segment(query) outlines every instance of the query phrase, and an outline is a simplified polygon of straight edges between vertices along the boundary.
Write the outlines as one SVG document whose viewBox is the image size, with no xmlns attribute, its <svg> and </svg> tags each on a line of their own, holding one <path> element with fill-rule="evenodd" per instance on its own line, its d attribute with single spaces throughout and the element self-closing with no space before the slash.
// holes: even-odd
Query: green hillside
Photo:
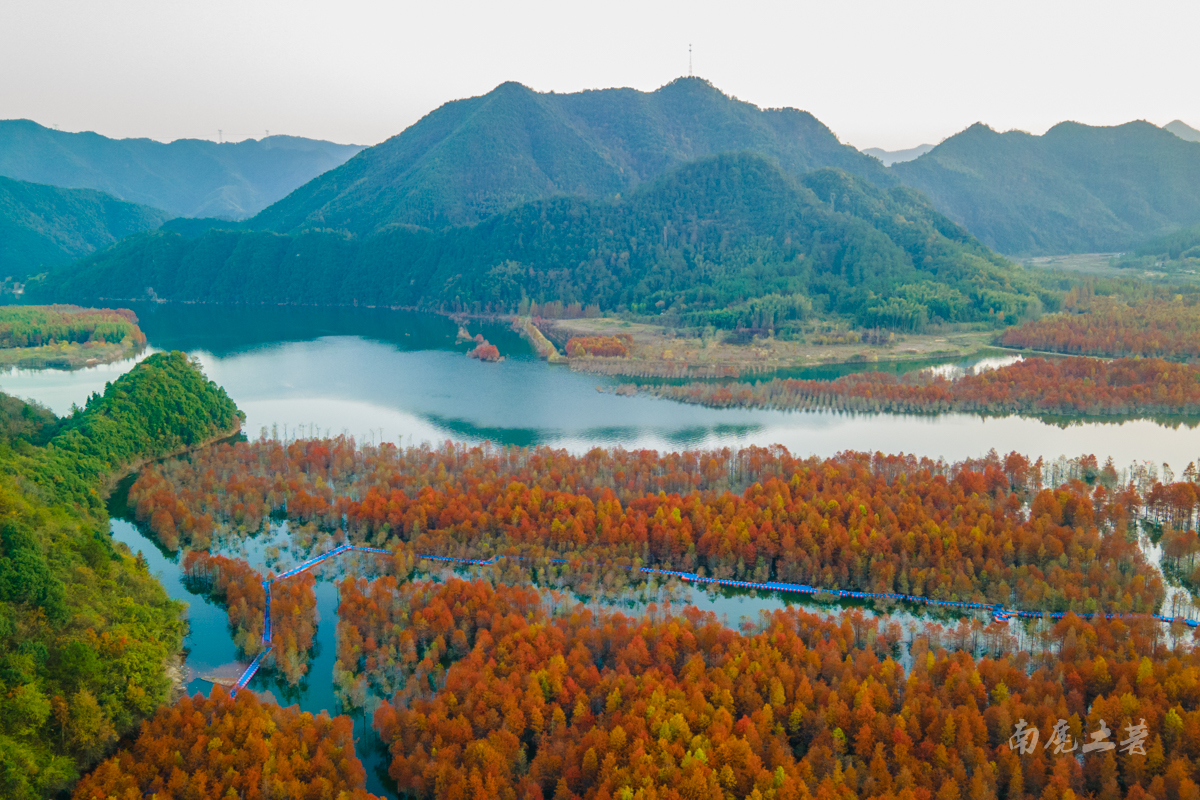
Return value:
<svg viewBox="0 0 1200 800">
<path fill-rule="evenodd" d="M 61 266 L 109 245 L 131 234 L 158 227 L 168 215 L 156 209 L 121 201 L 101 192 L 84 189 L 63 189 L 0 177 L 0 279 L 11 277 L 18 280 L 51 267 Z"/>
<path fill-rule="evenodd" d="M 838 167 L 885 185 L 893 183 L 879 162 L 842 143 L 811 114 L 793 109 L 764 110 L 728 96 L 699 78 L 681 78 L 651 93 L 613 88 L 569 94 L 539 93 L 517 83 L 504 83 L 486 95 L 446 103 L 395 137 L 366 150 L 342 166 L 315 179 L 252 219 L 248 227 L 288 232 L 310 229 L 337 229 L 364 236 L 395 224 L 436 228 L 477 222 L 513 205 L 558 195 L 608 197 L 627 192 L 683 163 L 720 152 L 750 150 L 770 156 L 794 176 L 825 166 Z"/>
<path fill-rule="evenodd" d="M 224 391 L 206 379 L 182 353 L 156 353 L 89 399 L 86 409 L 59 420 L 46 410 L 0 394 L 0 798 L 49 798 L 64 790 L 171 696 L 168 661 L 178 656 L 186 625 L 181 604 L 171 600 L 142 560 L 113 545 L 103 501 L 104 487 L 127 466 L 232 432 L 240 423 L 240 413 Z"/>
<path fill-rule="evenodd" d="M 521 312 L 530 301 L 593 304 L 605 312 L 627 312 L 684 325 L 775 327 L 817 312 L 849 314 L 863 324 L 914 329 L 932 320 L 963 321 L 1011 318 L 1036 309 L 1040 301 L 1021 269 L 997 257 L 908 188 L 883 189 L 835 168 L 813 171 L 798 181 L 759 155 L 728 154 L 687 164 L 617 200 L 557 198 L 522 205 L 480 223 L 440 231 L 397 227 L 366 238 L 322 230 L 286 235 L 268 232 L 210 230 L 195 239 L 164 231 L 141 234 L 50 276 L 28 292 L 39 298 L 143 298 L 149 286 L 158 298 L 189 301 L 388 305 L 504 312 Z"/>
<path fill-rule="evenodd" d="M 1141 244 L 1131 252 L 1124 253 L 1115 266 L 1171 273 L 1187 272 L 1195 275 L 1200 269 L 1200 224 L 1154 238 Z"/>
<path fill-rule="evenodd" d="M 920 158 L 892 166 L 889 171 L 904 183 L 926 192 L 935 206 L 991 247 L 1003 253 L 1027 255 L 1117 251 L 1180 227 L 1200 223 L 1200 143 L 1189 142 L 1147 122 L 1133 122 L 1113 127 L 1092 127 L 1064 121 L 1040 137 L 1017 131 L 998 133 L 979 123 L 948 139 Z"/>
<path fill-rule="evenodd" d="M 92 132 L 72 133 L 49 129 L 28 120 L 0 120 L 0 176 L 55 186 L 101 190 L 123 200 L 166 210 L 170 216 L 242 218 L 252 215 L 318 175 L 341 164 L 363 148 L 289 136 L 272 136 L 259 140 L 219 144 L 213 141 L 185 139 L 166 144 L 148 139 L 111 139 Z"/>
</svg>

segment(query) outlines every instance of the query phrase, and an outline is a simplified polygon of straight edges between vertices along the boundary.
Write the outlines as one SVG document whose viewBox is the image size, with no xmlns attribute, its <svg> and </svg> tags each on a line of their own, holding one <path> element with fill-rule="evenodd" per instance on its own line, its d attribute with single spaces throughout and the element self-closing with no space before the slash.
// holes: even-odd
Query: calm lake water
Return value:
<svg viewBox="0 0 1200 800">
<path fill-rule="evenodd" d="M 1058 424 L 1018 417 L 986 418 L 963 414 L 928 416 L 711 409 L 647 397 L 623 397 L 597 391 L 621 380 L 584 374 L 537 360 L 526 343 L 503 325 L 469 325 L 471 334 L 482 332 L 506 357 L 500 364 L 487 364 L 464 357 L 468 344 L 456 345 L 457 324 L 440 316 L 370 309 L 283 307 L 235 307 L 133 304 L 153 350 L 184 350 L 197 358 L 209 376 L 224 387 L 247 415 L 246 433 L 253 438 L 262 431 L 285 437 L 347 433 L 362 439 L 412 443 L 458 440 L 522 445 L 545 444 L 581 452 L 596 446 L 671 449 L 780 444 L 801 455 L 831 455 L 846 449 L 911 453 L 955 460 L 982 455 L 992 448 L 1051 458 L 1093 453 L 1124 467 L 1137 460 L 1171 463 L 1177 472 L 1200 455 L 1200 427 L 1149 422 Z M 22 371 L 0 375 L 0 390 L 43 403 L 61 415 L 134 365 L 129 361 L 72 372 Z"/>
</svg>

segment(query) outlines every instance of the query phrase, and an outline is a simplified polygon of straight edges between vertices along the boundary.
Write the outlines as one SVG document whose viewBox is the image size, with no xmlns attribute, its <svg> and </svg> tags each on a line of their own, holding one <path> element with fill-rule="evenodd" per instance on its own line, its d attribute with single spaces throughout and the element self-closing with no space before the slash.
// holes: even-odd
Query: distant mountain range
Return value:
<svg viewBox="0 0 1200 800">
<path fill-rule="evenodd" d="M 19 281 L 27 275 L 69 263 L 134 233 L 159 227 L 169 215 L 157 209 L 121 201 L 101 192 L 87 189 L 63 189 L 0 177 L 0 280 L 13 279 Z"/>
<path fill-rule="evenodd" d="M 1200 142 L 1200 131 L 1188 125 L 1180 120 L 1175 120 L 1162 127 L 1166 130 L 1169 131 L 1178 137 L 1187 141 L 1196 142 Z"/>
<path fill-rule="evenodd" d="M 1017 131 L 998 133 L 979 123 L 948 139 L 918 159 L 893 165 L 888 171 L 905 184 L 926 192 L 935 206 L 993 248 L 1008 254 L 1054 254 L 1126 250 L 1145 240 L 1200 221 L 1200 143 L 1185 141 L 1171 132 L 1142 121 L 1111 127 L 1093 127 L 1065 121 L 1039 136 Z"/>
<path fill-rule="evenodd" d="M 28 120 L 0 120 L 0 176 L 66 188 L 86 188 L 106 192 L 118 199 L 162 209 L 171 216 L 247 218 L 319 175 L 343 163 L 364 148 L 289 136 L 271 136 L 263 139 L 221 144 L 204 140 L 182 139 L 167 144 L 147 139 L 111 139 L 95 133 L 69 133 L 50 129 Z"/>
<path fill-rule="evenodd" d="M 49 276 L 28 291 L 40 299 L 128 299 L 146 296 L 148 286 L 158 298 L 189 301 L 399 305 L 433 309 L 520 312 L 532 302 L 595 305 L 602 311 L 630 311 L 676 323 L 723 328 L 779 328 L 821 311 L 837 311 L 872 326 L 915 328 L 931 320 L 1008 320 L 1038 308 L 1039 300 L 1022 270 L 992 254 L 968 233 L 937 212 L 917 192 L 901 187 L 883 189 L 837 168 L 819 169 L 797 179 L 763 156 L 742 153 L 706 158 L 683 165 L 617 199 L 563 197 L 522 204 L 477 223 L 438 230 L 393 225 L 367 237 L 320 229 L 293 233 L 218 229 L 143 233 Z"/>
<path fill-rule="evenodd" d="M 447 103 L 406 130 L 306 184 L 246 222 L 246 227 L 288 233 L 322 228 L 366 236 L 399 225 L 435 229 L 475 223 L 524 202 L 558 196 L 615 198 L 679 165 L 719 152 L 751 151 L 773 159 L 786 172 L 796 177 L 823 167 L 836 167 L 885 188 L 901 182 L 926 192 L 936 207 L 995 249 L 1015 256 L 1121 250 L 1200 220 L 1200 146 L 1142 121 L 1109 128 L 1062 122 L 1040 137 L 1018 132 L 998 133 L 979 123 L 935 146 L 924 145 L 907 151 L 853 150 L 810 114 L 793 109 L 764 110 L 725 95 L 703 79 L 683 77 L 653 92 L 613 89 L 566 94 L 540 93 L 509 82 L 482 96 Z"/>
<path fill-rule="evenodd" d="M 878 148 L 867 148 L 861 152 L 879 159 L 886 166 L 915 159 L 933 149 L 936 145 L 922 144 L 913 148 L 891 151 Z"/>
<path fill-rule="evenodd" d="M 517 309 L 523 302 L 577 302 L 714 324 L 750 324 L 761 297 L 850 314 L 861 320 L 975 320 L 1024 313 L 1038 302 L 1019 269 L 991 253 L 1038 254 L 1121 250 L 1200 221 L 1200 145 L 1142 121 L 1105 129 L 1064 122 L 1040 136 L 973 126 L 909 161 L 882 162 L 845 144 L 810 114 L 793 109 L 763 110 L 723 94 L 706 81 L 683 77 L 653 92 L 614 89 L 555 95 L 508 82 L 483 96 L 447 103 L 401 133 L 321 174 L 247 221 L 228 223 L 202 205 L 191 212 L 206 219 L 179 219 L 52 275 L 35 289 L 45 298 L 137 298 L 151 286 L 160 298 L 229 302 L 368 303 L 443 308 Z M 226 145 L 107 140 L 90 135 L 102 145 L 155 154 L 197 152 L 209 160 L 243 154 L 259 168 L 295 162 L 250 158 L 265 153 L 325 152 L 330 145 L 291 139 Z M 57 133 L 33 125 L 33 143 L 58 142 Z M 22 160 L 0 147 L 0 164 Z M 780 195 L 777 205 L 765 203 L 766 187 Z M 132 172 L 148 171 L 130 155 Z"/>
<path fill-rule="evenodd" d="M 793 109 L 764 110 L 726 95 L 700 78 L 680 78 L 650 93 L 629 89 L 609 89 L 568 94 L 539 93 L 517 83 L 504 83 L 486 95 L 446 103 L 404 131 L 317 178 L 249 221 L 248 227 L 293 232 L 309 229 L 335 229 L 363 235 L 401 224 L 435 228 L 478 222 L 516 204 L 561 195 L 600 198 L 626 193 L 684 163 L 720 152 L 753 151 L 774 159 L 793 176 L 831 165 L 885 186 L 895 183 L 879 162 L 838 141 L 835 135 L 811 114 Z"/>
</svg>

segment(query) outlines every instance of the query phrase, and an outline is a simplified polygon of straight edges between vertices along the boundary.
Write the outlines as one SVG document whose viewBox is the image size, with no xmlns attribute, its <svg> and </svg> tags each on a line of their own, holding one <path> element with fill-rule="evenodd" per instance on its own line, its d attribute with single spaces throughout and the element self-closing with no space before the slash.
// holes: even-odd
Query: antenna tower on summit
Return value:
<svg viewBox="0 0 1200 800">
<path fill-rule="evenodd" d="M 689 43 L 689 77 L 693 77 L 692 60 L 692 45 L 693 44 Z"/>
</svg>

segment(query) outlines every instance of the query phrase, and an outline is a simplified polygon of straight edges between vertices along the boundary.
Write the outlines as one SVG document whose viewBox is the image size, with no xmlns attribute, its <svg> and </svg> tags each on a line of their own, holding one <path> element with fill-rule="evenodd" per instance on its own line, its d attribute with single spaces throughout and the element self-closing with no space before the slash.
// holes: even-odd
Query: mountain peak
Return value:
<svg viewBox="0 0 1200 800">
<path fill-rule="evenodd" d="M 835 166 L 885 185 L 894 183 L 879 162 L 838 141 L 831 131 L 806 112 L 765 111 L 723 93 L 704 78 L 680 77 L 650 93 L 627 88 L 594 90 L 566 94 L 540 93 L 515 82 L 502 83 L 486 95 L 448 102 L 399 134 L 364 152 L 362 156 L 310 182 L 254 219 L 252 226 L 283 232 L 332 227 L 363 235 L 402 224 L 436 229 L 477 222 L 519 203 L 560 195 L 601 198 L 623 193 L 684 163 L 721 152 L 748 150 L 768 155 L 794 176 L 823 166 Z"/>
<path fill-rule="evenodd" d="M 1166 231 L 1200 222 L 1200 150 L 1145 121 L 1137 120 L 1114 126 L 1092 126 L 1070 120 L 1058 123 L 1041 136 L 1015 131 L 998 134 L 979 123 L 948 139 L 921 158 L 889 168 L 901 181 L 928 194 L 937 207 L 999 252 L 1028 255 L 1118 251 Z"/>
<path fill-rule="evenodd" d="M 1168 131 L 1180 138 L 1192 142 L 1200 142 L 1200 131 L 1177 119 L 1163 126 L 1163 129 Z"/>
<path fill-rule="evenodd" d="M 0 176 L 46 185 L 91 189 L 109 194 L 117 199 L 165 210 L 172 216 L 244 218 L 262 209 L 305 182 L 345 161 L 363 148 L 289 136 L 274 136 L 260 140 L 221 144 L 207 140 L 183 139 L 168 143 L 147 139 L 113 139 L 94 132 L 61 132 L 25 119 L 0 121 Z"/>
</svg>

